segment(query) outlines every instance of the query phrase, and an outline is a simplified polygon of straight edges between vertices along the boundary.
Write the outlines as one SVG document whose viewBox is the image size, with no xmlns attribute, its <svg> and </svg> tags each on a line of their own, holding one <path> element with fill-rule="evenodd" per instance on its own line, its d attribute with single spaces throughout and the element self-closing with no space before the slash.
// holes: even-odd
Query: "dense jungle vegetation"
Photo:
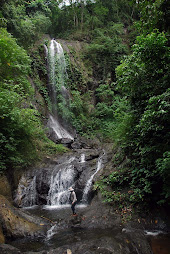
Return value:
<svg viewBox="0 0 170 254">
<path fill-rule="evenodd" d="M 50 111 L 50 103 L 47 90 L 47 74 L 43 48 L 43 44 L 48 42 L 43 38 L 44 34 L 48 34 L 52 37 L 70 40 L 78 40 L 83 43 L 84 47 L 80 57 L 85 66 L 86 71 L 72 64 L 66 53 L 68 74 L 67 86 L 72 94 L 72 99 L 69 113 L 73 124 L 79 134 L 98 138 L 103 142 L 114 142 L 114 148 L 113 173 L 99 181 L 96 185 L 102 192 L 108 202 L 123 204 L 135 203 L 146 201 L 161 205 L 170 203 L 170 163 L 169 140 L 169 83 L 170 77 L 169 44 L 170 4 L 168 0 L 121 0 L 69 1 L 71 5 L 59 5 L 64 1 L 31 0 L 1 0 L 0 5 L 0 169 L 1 173 L 19 166 L 24 168 L 45 155 L 66 151 L 65 147 L 55 144 L 46 137 L 45 130 L 43 126 L 45 115 L 43 108 L 47 107 Z M 44 100 L 36 96 L 37 92 L 43 96 Z"/>
</svg>

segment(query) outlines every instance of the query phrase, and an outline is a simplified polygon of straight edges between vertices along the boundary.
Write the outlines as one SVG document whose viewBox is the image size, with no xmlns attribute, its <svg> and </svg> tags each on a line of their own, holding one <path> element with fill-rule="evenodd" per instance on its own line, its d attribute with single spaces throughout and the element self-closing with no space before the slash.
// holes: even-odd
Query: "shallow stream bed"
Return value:
<svg viewBox="0 0 170 254">
<path fill-rule="evenodd" d="M 48 251 L 51 249 L 56 249 L 57 253 L 66 253 L 67 249 L 71 249 L 73 254 L 82 253 L 101 253 L 105 254 L 109 253 L 124 254 L 146 254 L 144 248 L 148 249 L 146 242 L 152 248 L 152 252 L 148 252 L 146 253 L 161 254 L 170 254 L 170 235 L 160 231 L 144 231 L 140 233 L 144 238 L 140 238 L 139 233 L 130 229 L 120 227 L 104 228 L 94 228 L 82 227 L 81 221 L 86 219 L 86 211 L 87 207 L 83 206 L 77 206 L 77 216 L 72 216 L 70 207 L 67 206 L 63 207 L 37 207 L 39 206 L 27 210 L 31 213 L 47 220 L 51 223 L 51 227 L 43 238 L 31 239 L 27 238 L 8 242 L 10 244 L 19 249 L 22 253 L 30 251 L 39 252 L 44 250 Z"/>
</svg>

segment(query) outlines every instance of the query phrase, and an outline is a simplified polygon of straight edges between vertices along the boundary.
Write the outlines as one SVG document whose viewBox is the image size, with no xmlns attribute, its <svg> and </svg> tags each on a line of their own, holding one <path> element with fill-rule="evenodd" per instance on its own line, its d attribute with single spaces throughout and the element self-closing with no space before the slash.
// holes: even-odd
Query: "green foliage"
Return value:
<svg viewBox="0 0 170 254">
<path fill-rule="evenodd" d="M 127 49 L 126 47 L 122 42 L 121 36 L 123 32 L 122 29 L 122 24 L 118 24 L 110 23 L 109 26 L 104 29 L 98 29 L 94 30 L 94 38 L 95 38 L 92 42 L 87 48 L 85 53 L 85 57 L 89 59 L 93 64 L 93 68 L 96 73 L 94 73 L 97 78 L 103 80 L 101 79 L 106 79 L 110 74 L 111 76 L 112 82 L 115 78 L 115 74 L 114 71 L 115 67 L 119 64 L 121 59 L 123 55 L 127 53 Z"/>
<path fill-rule="evenodd" d="M 4 168 L 4 163 L 6 168 L 16 166 L 20 164 L 24 166 L 28 163 L 35 159 L 36 154 L 35 153 L 35 144 L 30 140 L 40 134 L 39 133 L 39 123 L 37 122 L 38 118 L 33 114 L 37 113 L 32 109 L 26 108 L 21 108 L 21 103 L 24 102 L 21 96 L 14 92 L 10 91 L 6 89 L 2 89 L 0 95 L 0 113 L 1 123 L 0 132 L 1 138 L 1 153 L 3 166 L 2 169 Z"/>
<path fill-rule="evenodd" d="M 129 103 L 128 102 L 127 98 L 125 97 L 116 96 L 115 98 L 114 105 L 114 127 L 111 134 L 113 141 L 114 139 L 115 144 L 120 144 L 120 142 L 122 146 L 126 143 L 130 135 L 131 131 L 131 127 L 133 123 L 134 119 L 134 117 L 133 112 Z"/>
<path fill-rule="evenodd" d="M 87 101 L 84 99 L 89 97 L 89 94 L 84 94 L 84 98 L 81 96 L 79 91 L 72 91 L 72 99 L 70 105 L 71 116 L 72 122 L 73 125 L 79 134 L 84 135 L 90 134 L 93 135 L 92 130 L 92 120 L 90 116 L 89 118 L 89 109 L 90 105 L 87 99 Z"/>
<path fill-rule="evenodd" d="M 6 80 L 14 80 L 19 81 L 21 76 L 27 75 L 29 73 L 30 69 L 30 59 L 27 54 L 25 50 L 21 49 L 17 44 L 16 41 L 5 29 L 1 28 L 0 31 L 0 73 L 1 81 L 5 79 Z M 25 93 L 28 88 L 23 86 L 23 91 L 24 89 Z"/>
<path fill-rule="evenodd" d="M 104 1 L 99 0 L 95 1 L 86 1 L 85 4 L 84 1 L 70 1 L 70 6 L 63 6 L 62 9 L 59 9 L 57 3 L 54 1 L 50 1 L 49 7 L 52 13 L 52 19 L 53 25 L 52 30 L 53 34 L 59 34 L 63 37 L 67 39 L 69 37 L 80 40 L 91 40 L 91 38 L 94 38 L 93 31 L 95 29 L 102 28 L 106 27 L 109 22 L 119 23 L 124 23 L 126 27 L 132 23 L 136 12 L 136 5 L 129 4 L 129 1 L 122 0 L 120 1 L 115 0 L 109 1 Z"/>
<path fill-rule="evenodd" d="M 127 57 L 117 69 L 118 84 L 117 87 L 118 91 L 122 93 L 127 101 L 127 105 L 129 105 L 129 113 L 126 106 L 121 113 L 119 110 L 120 115 L 116 116 L 114 135 L 117 132 L 123 134 L 118 136 L 118 141 L 132 160 L 130 179 L 130 185 L 137 198 L 134 201 L 138 202 L 145 197 L 154 196 L 154 201 L 159 203 L 168 202 L 167 198 L 169 194 L 168 185 L 165 179 L 156 166 L 158 158 L 162 158 L 164 153 L 168 152 L 169 146 L 169 133 L 168 129 L 169 121 L 169 88 L 169 50 L 166 44 L 167 40 L 164 34 L 156 32 L 146 36 L 143 35 L 137 38 L 137 43 L 133 47 L 133 52 L 131 56 Z M 126 127 L 122 125 L 122 131 L 120 127 L 118 118 L 122 119 L 123 114 L 126 119 L 130 119 L 127 123 L 128 127 L 128 131 L 126 133 Z M 156 187 L 159 181 L 159 194 Z M 131 196 L 130 201 L 134 199 Z"/>
<path fill-rule="evenodd" d="M 51 155 L 62 154 L 70 151 L 69 150 L 69 149 L 63 145 L 61 144 L 56 144 L 50 140 L 48 139 L 46 139 L 43 146 L 43 152 L 46 154 Z"/>
<path fill-rule="evenodd" d="M 24 1 L 20 1 L 18 2 L 10 1 L 4 4 L 2 10 L 3 15 L 7 22 L 8 31 L 12 33 L 17 37 L 19 42 L 26 48 L 28 47 L 39 38 L 42 34 L 47 32 L 51 25 L 51 22 L 49 17 L 50 13 L 50 9 L 45 5 L 45 1 L 40 1 L 35 1 L 30 2 Z"/>
<path fill-rule="evenodd" d="M 167 40 L 164 34 L 157 32 L 149 35 L 145 37 L 144 35 L 137 37 L 137 43 L 133 47 L 133 54 L 125 59 L 125 60 L 121 65 L 117 67 L 118 87 L 123 91 L 125 95 L 128 94 L 128 98 L 135 109 L 143 111 L 146 105 L 148 98 L 157 94 L 159 94 L 168 88 L 169 84 L 168 79 L 169 74 L 168 71 L 169 66 L 168 64 L 169 50 L 166 44 Z"/>
<path fill-rule="evenodd" d="M 132 55 L 128 56 L 116 70 L 117 76 L 117 84 L 114 90 L 116 95 L 108 102 L 111 103 L 109 110 L 113 109 L 113 129 L 110 136 L 122 147 L 121 153 L 125 153 L 129 158 L 131 162 L 127 165 L 114 157 L 113 165 L 117 170 L 108 176 L 103 178 L 96 184 L 95 188 L 99 188 L 105 198 L 106 202 L 114 203 L 124 215 L 125 208 L 132 204 L 136 204 L 141 202 L 146 203 L 152 199 L 152 203 L 165 204 L 169 204 L 170 193 L 169 184 L 170 173 L 169 146 L 169 111 L 169 71 L 169 49 L 167 45 L 167 40 L 164 34 L 157 31 L 146 36 L 143 35 L 137 38 L 137 42 L 133 47 L 133 51 Z M 99 89 L 99 98 L 103 101 L 102 106 L 99 112 L 102 118 L 105 118 L 104 123 L 106 123 L 106 113 L 110 112 L 106 110 L 106 103 L 109 108 L 105 95 L 108 92 L 106 86 L 104 90 Z"/>
<path fill-rule="evenodd" d="M 154 29 L 157 28 L 161 31 L 163 31 L 170 32 L 169 27 L 170 22 L 169 17 L 169 10 L 170 4 L 168 0 L 155 0 L 153 1 L 145 0 L 143 1 L 139 1 L 138 4 L 137 4 L 140 11 L 140 21 L 138 21 L 137 25 L 136 25 L 140 32 L 142 31 L 143 33 L 147 34 L 153 32 Z"/>
<path fill-rule="evenodd" d="M 41 122 L 38 114 L 37 110 L 28 108 L 22 108 L 23 98 L 15 93 L 5 89 L 0 92 L 0 127 L 1 145 L 0 152 L 1 156 L 0 167 L 0 171 L 18 166 L 22 167 L 30 165 L 38 159 L 42 158 L 42 154 L 48 154 L 50 155 L 67 151 L 68 150 L 61 145 L 55 145 L 52 141 L 48 140 L 46 136 Z"/>
<path fill-rule="evenodd" d="M 44 44 L 41 44 L 37 47 L 35 47 L 31 50 L 30 55 L 31 59 L 32 57 L 31 71 L 32 69 L 31 76 L 31 77 L 33 81 L 36 88 L 43 97 L 50 111 L 52 110 L 52 107 L 48 92 L 47 85 L 47 78 L 48 80 L 47 70 L 46 59 L 44 59 L 44 45 L 46 41 L 44 40 Z"/>
<path fill-rule="evenodd" d="M 157 170 L 162 178 L 163 180 L 163 186 L 162 193 L 160 193 L 160 194 L 162 198 L 158 203 L 160 204 L 164 203 L 168 201 L 170 196 L 170 188 L 169 184 L 170 176 L 170 153 L 169 151 L 164 153 L 162 158 L 158 159 L 156 162 Z"/>
<path fill-rule="evenodd" d="M 0 172 L 13 169 L 15 167 L 25 167 L 40 159 L 43 155 L 47 154 L 51 155 L 57 153 L 65 152 L 67 149 L 61 145 L 59 146 L 48 140 L 45 134 L 45 131 L 41 122 L 39 112 L 32 106 L 31 100 L 33 93 L 33 89 L 27 77 L 30 73 L 30 59 L 24 49 L 19 46 L 16 41 L 6 30 L 1 28 L 0 33 L 0 86 L 0 159 Z"/>
</svg>

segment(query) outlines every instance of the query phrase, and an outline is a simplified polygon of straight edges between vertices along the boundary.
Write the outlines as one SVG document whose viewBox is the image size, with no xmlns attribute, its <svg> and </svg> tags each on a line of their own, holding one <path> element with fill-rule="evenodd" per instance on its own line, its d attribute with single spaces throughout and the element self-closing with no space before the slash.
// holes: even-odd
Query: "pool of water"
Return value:
<svg viewBox="0 0 170 254">
<path fill-rule="evenodd" d="M 65 221 L 69 220 L 72 216 L 72 211 L 70 207 L 70 205 L 64 205 L 60 206 L 41 206 L 43 207 L 37 206 L 26 208 L 24 210 L 28 211 L 33 214 L 43 218 L 48 221 L 52 222 L 53 223 L 57 223 L 60 221 Z M 84 212 L 89 208 L 85 205 L 77 205 L 76 208 L 76 212 L 79 216 L 83 216 Z"/>
</svg>

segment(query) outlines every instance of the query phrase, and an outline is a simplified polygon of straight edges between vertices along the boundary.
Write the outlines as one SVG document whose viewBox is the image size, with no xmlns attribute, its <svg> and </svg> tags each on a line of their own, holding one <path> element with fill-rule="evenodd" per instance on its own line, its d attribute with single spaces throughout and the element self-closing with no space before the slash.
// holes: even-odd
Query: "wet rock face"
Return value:
<svg viewBox="0 0 170 254">
<path fill-rule="evenodd" d="M 115 231 L 116 235 L 114 238 L 112 235 L 114 232 L 108 231 L 103 232 L 99 228 L 98 231 L 94 231 L 93 234 L 96 234 L 96 238 L 92 238 L 90 241 L 86 239 L 84 239 L 80 244 L 80 242 L 63 246 L 56 249 L 49 250 L 47 253 L 49 254 L 53 254 L 55 253 L 59 254 L 68 253 L 65 251 L 69 248 L 71 251 L 71 253 L 82 254 L 113 254 L 113 253 L 118 254 L 152 254 L 151 248 L 150 247 L 146 240 L 143 240 L 141 235 L 140 242 L 139 246 L 138 243 L 135 239 L 136 234 L 133 234 L 133 240 L 130 235 L 126 235 L 123 240 L 121 234 L 118 233 L 120 232 L 116 232 Z M 88 233 L 91 235 L 92 231 Z"/>
<path fill-rule="evenodd" d="M 29 214 L 25 213 L 19 209 L 13 207 L 7 199 L 1 195 L 0 196 L 0 222 L 6 237 L 15 239 L 16 238 L 28 236 L 34 236 L 43 235 L 47 228 L 46 227 L 47 223 L 45 225 L 43 220 L 36 217 L 30 216 Z"/>
<path fill-rule="evenodd" d="M 19 250 L 16 248 L 10 245 L 6 244 L 1 244 L 0 247 L 0 253 L 3 254 L 21 254 L 20 250 Z"/>
<path fill-rule="evenodd" d="M 93 155 L 95 149 L 98 150 L 98 148 L 100 145 L 99 141 L 97 139 L 93 139 L 93 140 L 85 138 L 86 137 L 82 137 L 78 135 L 77 136 L 74 140 L 75 141 L 71 144 L 71 148 L 74 150 L 81 149 L 92 149 L 91 151 Z"/>
<path fill-rule="evenodd" d="M 48 138 L 50 139 L 55 143 L 60 144 L 64 144 L 68 146 L 70 146 L 70 145 L 73 141 L 73 139 L 69 138 L 59 138 L 51 127 L 48 127 Z"/>
<path fill-rule="evenodd" d="M 101 151 L 96 149 L 81 149 L 77 150 L 73 153 L 59 157 L 53 161 L 47 161 L 44 167 L 33 169 L 28 171 L 23 174 L 21 178 L 17 189 L 15 195 L 15 203 L 20 207 L 24 207 L 36 205 L 52 205 L 65 204 L 69 203 L 68 198 L 69 193 L 68 190 L 69 187 L 73 186 L 76 192 L 78 201 L 79 203 L 82 199 L 84 190 L 87 183 L 91 176 L 96 172 L 97 166 Z M 89 186 L 89 197 L 91 197 L 93 193 L 92 190 L 92 186 Z M 94 183 L 91 181 L 91 185 Z"/>
<path fill-rule="evenodd" d="M 10 200 L 12 200 L 11 189 L 11 187 L 8 180 L 6 176 L 2 175 L 4 176 L 0 176 L 0 194 L 6 197 Z"/>
</svg>

